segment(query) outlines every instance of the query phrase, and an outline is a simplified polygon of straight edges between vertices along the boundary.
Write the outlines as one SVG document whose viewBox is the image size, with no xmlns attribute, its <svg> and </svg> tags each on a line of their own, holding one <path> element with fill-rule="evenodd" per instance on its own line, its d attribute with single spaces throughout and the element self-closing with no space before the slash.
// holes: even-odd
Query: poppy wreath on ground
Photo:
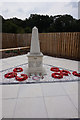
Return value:
<svg viewBox="0 0 80 120">
<path fill-rule="evenodd" d="M 5 73 L 5 78 L 13 78 L 17 76 L 17 73 L 13 72 L 11 72 L 6 74 Z"/>
<path fill-rule="evenodd" d="M 78 73 L 75 71 L 74 70 L 72 74 L 75 76 L 76 76 L 80 77 L 80 73 Z"/>
<path fill-rule="evenodd" d="M 26 74 L 21 74 L 21 77 L 17 76 L 14 78 L 18 81 L 23 81 L 29 78 L 28 77 Z"/>
<path fill-rule="evenodd" d="M 59 79 L 63 78 L 63 74 L 56 72 L 54 73 L 52 73 L 52 77 L 54 78 L 58 78 Z"/>
<path fill-rule="evenodd" d="M 67 76 L 72 73 L 68 72 L 70 71 L 65 70 L 60 70 L 60 74 L 61 73 L 65 76 Z"/>
<path fill-rule="evenodd" d="M 22 72 L 23 70 L 23 69 L 19 67 L 20 68 L 14 68 L 13 71 L 16 72 Z"/>
<path fill-rule="evenodd" d="M 38 76 L 33 76 L 32 79 L 35 80 L 39 80 L 41 78 Z"/>
<path fill-rule="evenodd" d="M 60 71 L 58 67 L 53 67 L 49 70 L 56 72 L 59 72 Z"/>
</svg>

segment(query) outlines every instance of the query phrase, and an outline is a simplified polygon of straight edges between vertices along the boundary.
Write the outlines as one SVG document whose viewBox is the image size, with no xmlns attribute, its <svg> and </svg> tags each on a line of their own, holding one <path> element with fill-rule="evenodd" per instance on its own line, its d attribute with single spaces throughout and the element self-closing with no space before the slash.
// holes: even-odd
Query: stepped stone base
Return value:
<svg viewBox="0 0 80 120">
<path fill-rule="evenodd" d="M 43 54 L 42 53 L 38 54 L 33 54 L 29 53 L 27 54 L 28 60 L 28 75 L 30 73 L 34 74 L 37 73 L 46 74 L 45 69 L 44 71 L 42 60 L 43 62 Z"/>
</svg>

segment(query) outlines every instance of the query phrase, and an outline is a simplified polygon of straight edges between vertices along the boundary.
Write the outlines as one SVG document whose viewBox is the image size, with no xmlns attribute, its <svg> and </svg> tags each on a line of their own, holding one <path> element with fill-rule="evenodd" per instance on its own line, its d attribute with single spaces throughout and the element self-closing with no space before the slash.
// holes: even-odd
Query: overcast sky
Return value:
<svg viewBox="0 0 80 120">
<path fill-rule="evenodd" d="M 58 15 L 68 14 L 73 16 L 74 18 L 78 18 L 78 0 L 67 0 L 67 2 L 64 2 L 64 0 L 57 0 L 57 2 L 54 2 L 54 0 L 53 1 L 52 3 L 52 0 L 48 0 L 48 2 L 45 0 L 44 1 L 43 3 L 41 0 L 38 1 L 40 2 L 36 2 L 37 1 L 35 0 L 35 2 L 27 2 L 29 1 L 25 2 L 25 0 L 14 0 L 14 2 L 11 1 L 10 3 L 9 0 L 8 1 L 6 0 L 0 0 L 0 15 L 1 15 L 5 18 L 11 18 L 16 17 L 22 19 L 28 18 L 31 15 L 29 14 L 34 14 L 47 15 L 51 16 Z M 28 0 L 30 1 L 32 0 Z"/>
</svg>

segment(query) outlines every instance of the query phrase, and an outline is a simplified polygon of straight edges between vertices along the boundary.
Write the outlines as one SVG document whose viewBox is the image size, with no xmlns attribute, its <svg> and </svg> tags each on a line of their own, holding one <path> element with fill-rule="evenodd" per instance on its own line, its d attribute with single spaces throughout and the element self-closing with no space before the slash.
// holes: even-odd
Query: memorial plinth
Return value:
<svg viewBox="0 0 80 120">
<path fill-rule="evenodd" d="M 40 47 L 38 35 L 38 30 L 35 26 L 32 30 L 31 46 L 30 51 L 27 55 L 28 59 L 28 74 L 31 73 L 35 74 L 36 73 L 40 73 L 45 74 L 45 71 L 43 67 L 43 55 L 40 51 Z"/>
</svg>

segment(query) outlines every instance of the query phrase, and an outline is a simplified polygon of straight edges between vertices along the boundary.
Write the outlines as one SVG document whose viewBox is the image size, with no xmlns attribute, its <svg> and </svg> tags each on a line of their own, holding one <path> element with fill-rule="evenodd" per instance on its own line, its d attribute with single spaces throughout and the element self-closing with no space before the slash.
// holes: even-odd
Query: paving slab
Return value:
<svg viewBox="0 0 80 120">
<path fill-rule="evenodd" d="M 56 97 L 45 97 L 45 102 L 48 114 L 48 117 L 51 118 L 77 118 L 78 116 L 78 112 L 77 111 L 67 96 L 58 96 Z"/>
<path fill-rule="evenodd" d="M 31 97 L 42 97 L 43 95 L 42 94 L 41 85 L 39 84 L 27 84 L 25 85 L 20 85 L 19 93 L 18 98 L 22 98 Z"/>
<path fill-rule="evenodd" d="M 12 98 L 10 99 L 17 98 L 19 89 L 19 85 L 14 85 L 16 86 L 12 85 L 5 85 L 3 86 L 2 87 L 2 99 L 7 98 Z"/>
<path fill-rule="evenodd" d="M 43 84 L 45 83 L 41 84 L 42 89 L 43 93 L 44 98 L 45 97 L 49 96 L 47 97 L 52 96 L 62 96 L 67 95 L 64 90 L 62 86 L 61 87 L 61 83 L 55 83 L 53 84 L 49 83 Z"/>
<path fill-rule="evenodd" d="M 16 99 L 7 99 L 5 100 L 6 99 L 2 100 L 2 117 L 5 118 L 13 118 L 15 106 L 16 104 Z"/>
<path fill-rule="evenodd" d="M 43 99 L 44 98 L 29 98 L 23 99 L 25 98 L 21 99 L 17 99 L 17 102 L 15 110 L 14 118 L 47 118 L 48 117 L 47 114 L 45 106 Z"/>
</svg>

